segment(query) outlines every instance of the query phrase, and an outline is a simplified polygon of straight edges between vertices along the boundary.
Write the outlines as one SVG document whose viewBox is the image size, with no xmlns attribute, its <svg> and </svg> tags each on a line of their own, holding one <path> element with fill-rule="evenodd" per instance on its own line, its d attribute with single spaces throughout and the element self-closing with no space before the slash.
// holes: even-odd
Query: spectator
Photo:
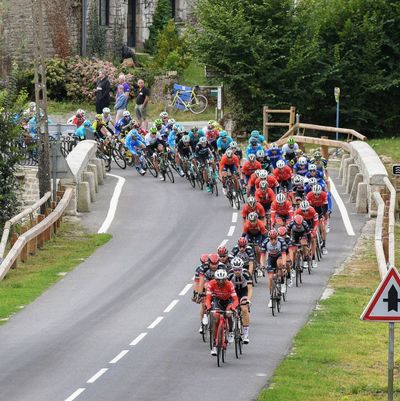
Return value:
<svg viewBox="0 0 400 401">
<path fill-rule="evenodd" d="M 108 107 L 109 107 L 110 101 L 110 94 L 109 96 L 111 86 L 107 76 L 106 76 L 104 71 L 100 70 L 99 73 L 98 79 L 96 85 L 96 113 L 101 115 L 103 108 Z"/>
<path fill-rule="evenodd" d="M 122 117 L 123 111 L 127 110 L 127 106 L 129 99 L 130 89 L 130 85 L 126 82 L 126 78 L 124 74 L 120 74 L 118 78 L 118 82 L 116 94 L 115 99 L 117 104 L 118 90 L 119 85 L 123 85 L 123 93 L 126 99 L 125 106 L 124 108 L 116 108 L 117 112 L 116 118 L 115 121 L 119 121 Z"/>
<path fill-rule="evenodd" d="M 144 82 L 143 79 L 139 79 L 138 82 L 138 95 L 136 99 L 136 105 L 135 109 L 138 122 L 146 131 L 147 129 L 147 106 L 149 99 L 149 90 L 144 86 Z"/>
<path fill-rule="evenodd" d="M 116 124 L 122 117 L 123 113 L 127 108 L 127 99 L 124 92 L 124 85 L 120 83 L 117 87 L 117 91 L 115 104 L 114 108 L 116 111 L 116 116 L 115 120 Z"/>
</svg>

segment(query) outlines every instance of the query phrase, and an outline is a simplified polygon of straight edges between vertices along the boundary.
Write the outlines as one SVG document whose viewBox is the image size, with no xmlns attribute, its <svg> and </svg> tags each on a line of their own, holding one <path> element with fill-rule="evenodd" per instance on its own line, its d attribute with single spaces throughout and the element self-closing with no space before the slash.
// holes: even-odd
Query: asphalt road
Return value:
<svg viewBox="0 0 400 401">
<path fill-rule="evenodd" d="M 348 237 L 337 208 L 332 216 L 327 255 L 310 277 L 305 275 L 302 288 L 291 288 L 281 314 L 274 318 L 267 307 L 265 278 L 255 289 L 251 318 L 250 344 L 245 346 L 243 356 L 237 361 L 234 356 L 234 347 L 228 350 L 228 362 L 221 368 L 217 368 L 215 360 L 197 332 L 199 324 L 198 307 L 190 301 L 193 272 L 201 253 L 214 251 L 224 238 L 229 240 L 227 246 L 231 248 L 241 232 L 241 222 L 234 223 L 234 212 L 224 197 L 215 197 L 191 188 L 185 179 L 178 178 L 175 184 L 163 183 L 150 177 L 139 177 L 136 172 L 113 169 L 113 173 L 127 178 L 115 218 L 110 230 L 114 238 L 72 272 L 0 328 L 0 400 L 15 401 L 143 401 L 149 400 L 178 401 L 192 400 L 247 401 L 254 399 L 271 376 L 278 363 L 288 353 L 294 335 L 306 322 L 322 293 L 330 275 L 350 253 L 365 221 L 364 216 L 356 215 L 347 202 L 347 196 L 343 196 L 356 236 Z M 99 228 L 107 212 L 107 200 L 111 197 L 115 179 L 109 178 L 92 212 L 82 220 L 93 229 Z"/>
</svg>

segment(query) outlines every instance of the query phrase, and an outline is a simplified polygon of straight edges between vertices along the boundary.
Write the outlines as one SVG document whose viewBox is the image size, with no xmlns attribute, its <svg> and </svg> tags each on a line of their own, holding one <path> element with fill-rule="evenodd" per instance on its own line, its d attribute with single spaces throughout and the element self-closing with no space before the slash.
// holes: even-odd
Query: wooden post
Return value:
<svg viewBox="0 0 400 401">
<path fill-rule="evenodd" d="M 28 242 L 22 249 L 20 256 L 20 259 L 23 263 L 24 262 L 27 260 L 28 256 Z M 21 229 L 21 234 L 25 233 L 29 229 L 25 226 L 24 225 Z"/>
<path fill-rule="evenodd" d="M 264 126 L 264 131 L 263 129 L 265 140 L 268 144 L 269 142 L 269 129 L 268 125 L 267 125 L 269 121 L 268 112 L 268 106 L 264 106 L 264 119 L 265 117 Z"/>
<path fill-rule="evenodd" d="M 44 233 L 42 233 L 37 236 L 37 246 L 38 248 L 42 248 L 44 244 Z M 39 223 L 44 220 L 45 216 L 43 215 L 38 215 L 37 219 L 38 223 Z"/>
<path fill-rule="evenodd" d="M 327 160 L 329 159 L 329 150 L 328 146 L 324 145 L 322 145 L 320 146 L 321 150 L 321 156 Z M 326 136 L 321 136 L 321 139 L 330 139 Z"/>
<path fill-rule="evenodd" d="M 11 248 L 14 245 L 18 238 L 18 234 L 14 232 L 11 236 L 10 241 Z M 18 258 L 17 258 L 11 267 L 13 269 L 17 268 L 18 266 Z"/>
<path fill-rule="evenodd" d="M 295 122 L 296 108 L 293 106 L 290 107 L 289 124 L 289 129 L 292 128 Z"/>
</svg>

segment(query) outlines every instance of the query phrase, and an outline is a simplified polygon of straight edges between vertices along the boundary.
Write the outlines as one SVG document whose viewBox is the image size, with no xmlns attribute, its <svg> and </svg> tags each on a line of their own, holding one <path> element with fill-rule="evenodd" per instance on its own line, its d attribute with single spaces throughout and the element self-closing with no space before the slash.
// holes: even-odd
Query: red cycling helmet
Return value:
<svg viewBox="0 0 400 401">
<path fill-rule="evenodd" d="M 240 237 L 238 240 L 238 246 L 241 247 L 246 247 L 248 243 L 247 239 L 244 237 Z"/>
<path fill-rule="evenodd" d="M 201 254 L 200 258 L 200 262 L 203 264 L 207 263 L 209 259 L 209 255 L 207 254 Z"/>
<path fill-rule="evenodd" d="M 299 226 L 303 224 L 304 218 L 303 220 L 303 216 L 299 215 L 296 215 L 294 218 L 294 220 L 295 224 Z"/>
<path fill-rule="evenodd" d="M 220 246 L 219 248 L 218 246 L 217 252 L 219 256 L 219 257 L 223 257 L 228 255 L 229 251 L 228 250 L 225 246 Z"/>
<path fill-rule="evenodd" d="M 208 255 L 209 257 L 209 262 L 214 265 L 219 263 L 219 258 L 218 254 L 214 253 Z"/>
<path fill-rule="evenodd" d="M 285 226 L 280 226 L 277 231 L 279 236 L 286 236 L 287 232 L 287 231 Z"/>
<path fill-rule="evenodd" d="M 268 233 L 268 237 L 271 239 L 277 238 L 278 237 L 278 233 L 275 229 L 271 229 Z"/>
</svg>

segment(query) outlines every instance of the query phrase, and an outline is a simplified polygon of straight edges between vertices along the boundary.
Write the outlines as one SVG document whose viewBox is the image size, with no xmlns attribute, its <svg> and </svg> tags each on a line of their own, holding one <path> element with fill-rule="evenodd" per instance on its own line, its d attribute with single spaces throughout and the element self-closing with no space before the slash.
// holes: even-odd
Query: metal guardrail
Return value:
<svg viewBox="0 0 400 401">
<path fill-rule="evenodd" d="M 72 197 L 73 192 L 72 188 L 67 188 L 62 198 L 53 211 L 36 225 L 24 233 L 20 235 L 0 265 L 0 281 L 3 279 L 13 265 L 14 265 L 20 256 L 22 260 L 25 260 L 29 253 L 34 253 L 37 246 L 41 246 L 46 240 L 50 239 L 52 234 L 56 232 L 59 226 L 60 220 Z"/>
</svg>

